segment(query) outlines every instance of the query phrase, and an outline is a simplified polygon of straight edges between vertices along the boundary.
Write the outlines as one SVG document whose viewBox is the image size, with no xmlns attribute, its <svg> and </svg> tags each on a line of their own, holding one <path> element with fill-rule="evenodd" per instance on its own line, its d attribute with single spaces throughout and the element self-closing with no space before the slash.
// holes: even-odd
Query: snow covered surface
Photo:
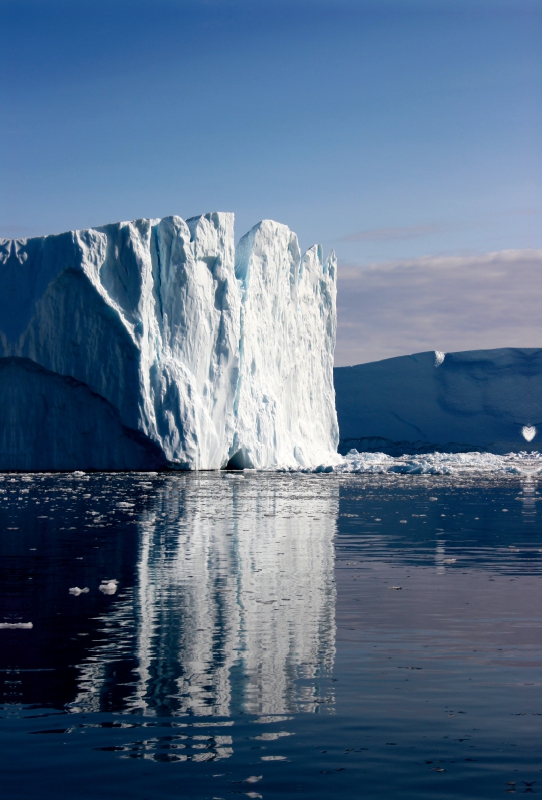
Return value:
<svg viewBox="0 0 542 800">
<path fill-rule="evenodd" d="M 340 452 L 344 454 L 353 449 L 367 453 L 384 453 L 390 456 L 417 455 L 439 452 L 469 454 L 466 458 L 475 459 L 472 451 L 500 454 L 536 451 L 542 430 L 542 349 L 505 348 L 451 353 L 428 352 L 333 370 L 340 432 Z M 484 456 L 479 464 L 498 463 Z M 442 463 L 436 454 L 433 458 Z"/>
<path fill-rule="evenodd" d="M 153 469 L 168 465 L 189 469 L 218 469 L 228 464 L 258 468 L 295 468 L 337 463 L 338 430 L 334 402 L 332 370 L 336 323 L 336 263 L 333 253 L 326 262 L 318 246 L 301 255 L 296 236 L 286 226 L 265 220 L 243 238 L 235 255 L 233 214 L 211 213 L 185 221 L 178 217 L 128 222 L 41 238 L 0 241 L 0 394 L 4 411 L 0 423 L 0 469 Z"/>
</svg>

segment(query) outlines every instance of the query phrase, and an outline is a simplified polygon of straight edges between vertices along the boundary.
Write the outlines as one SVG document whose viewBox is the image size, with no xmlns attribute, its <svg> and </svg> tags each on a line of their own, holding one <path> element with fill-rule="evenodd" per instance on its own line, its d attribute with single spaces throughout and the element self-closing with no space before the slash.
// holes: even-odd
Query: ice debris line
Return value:
<svg viewBox="0 0 542 800">
<path fill-rule="evenodd" d="M 338 430 L 333 383 L 333 359 L 336 331 L 336 260 L 333 252 L 325 261 L 320 245 L 301 254 L 296 236 L 284 225 L 268 220 L 259 223 L 234 246 L 234 216 L 228 213 L 212 213 L 186 220 L 173 216 L 158 220 L 139 220 L 38 238 L 0 240 L 0 469 L 42 470 L 182 468 L 186 469 L 255 468 L 310 468 L 337 463 Z"/>
<path fill-rule="evenodd" d="M 464 453 L 428 453 L 424 455 L 405 455 L 395 458 L 382 453 L 359 452 L 353 448 L 338 465 L 326 468 L 320 467 L 315 471 L 335 472 L 343 474 L 354 473 L 387 475 L 398 474 L 423 475 L 470 475 L 477 476 L 501 474 L 516 475 L 529 477 L 542 475 L 542 455 L 539 451 L 510 453 L 503 455 L 476 452 Z"/>
</svg>

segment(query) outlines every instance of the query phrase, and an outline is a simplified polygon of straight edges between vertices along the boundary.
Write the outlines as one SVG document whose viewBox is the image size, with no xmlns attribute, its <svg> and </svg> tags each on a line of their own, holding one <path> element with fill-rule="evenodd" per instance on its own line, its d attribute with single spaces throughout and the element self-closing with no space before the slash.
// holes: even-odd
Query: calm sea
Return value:
<svg viewBox="0 0 542 800">
<path fill-rule="evenodd" d="M 506 794 L 542 793 L 542 542 L 536 476 L 446 476 L 227 473 L 75 474 L 58 475 L 5 475 L 0 477 L 0 711 L 1 793 L 2 798 L 153 800 L 185 798 L 373 798 L 497 798 Z"/>
</svg>

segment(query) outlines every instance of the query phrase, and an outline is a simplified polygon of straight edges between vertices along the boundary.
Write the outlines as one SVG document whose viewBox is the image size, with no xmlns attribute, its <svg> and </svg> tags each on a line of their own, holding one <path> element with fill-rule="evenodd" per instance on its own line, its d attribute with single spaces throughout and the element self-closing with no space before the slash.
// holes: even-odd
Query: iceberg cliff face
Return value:
<svg viewBox="0 0 542 800">
<path fill-rule="evenodd" d="M 239 241 L 236 257 L 236 274 L 242 285 L 240 376 L 235 403 L 237 422 L 233 449 L 240 464 L 253 467 L 276 466 L 280 465 L 310 467 L 328 460 L 338 443 L 332 368 L 336 326 L 335 304 L 336 292 L 336 261 L 333 253 L 324 263 L 320 246 L 314 246 L 302 257 L 296 236 L 285 226 L 272 221 L 263 221 Z"/>
<path fill-rule="evenodd" d="M 264 221 L 244 238 L 235 259 L 233 214 L 213 213 L 184 221 L 178 217 L 135 221 L 29 240 L 0 240 L 0 368 L 0 391 L 4 395 L 6 412 L 0 425 L 0 469 L 142 469 L 168 464 L 189 469 L 220 469 L 230 462 L 262 468 L 277 466 L 310 466 L 333 457 L 338 440 L 332 379 L 332 361 L 335 338 L 335 262 L 333 256 L 324 264 L 318 247 L 301 257 L 296 237 L 284 226 Z"/>
</svg>

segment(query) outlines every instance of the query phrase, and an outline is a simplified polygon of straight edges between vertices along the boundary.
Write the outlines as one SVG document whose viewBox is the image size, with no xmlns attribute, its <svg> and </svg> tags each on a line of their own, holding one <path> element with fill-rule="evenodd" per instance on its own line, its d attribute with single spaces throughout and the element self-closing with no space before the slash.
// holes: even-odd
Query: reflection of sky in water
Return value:
<svg viewBox="0 0 542 800">
<path fill-rule="evenodd" d="M 100 709 L 100 686 L 106 682 L 107 662 L 117 659 L 124 629 L 133 628 L 133 649 L 137 665 L 136 678 L 125 701 L 128 708 L 148 713 L 227 715 L 237 710 L 258 714 L 278 714 L 316 710 L 320 704 L 332 702 L 330 697 L 321 697 L 315 678 L 332 673 L 335 631 L 334 614 L 335 599 L 333 539 L 338 500 L 338 486 L 324 482 L 264 479 L 247 480 L 241 476 L 213 482 L 209 478 L 166 481 L 138 520 L 139 548 L 133 593 L 100 619 L 108 633 L 98 646 L 91 649 L 82 667 L 81 691 L 74 703 L 79 709 Z"/>
</svg>

